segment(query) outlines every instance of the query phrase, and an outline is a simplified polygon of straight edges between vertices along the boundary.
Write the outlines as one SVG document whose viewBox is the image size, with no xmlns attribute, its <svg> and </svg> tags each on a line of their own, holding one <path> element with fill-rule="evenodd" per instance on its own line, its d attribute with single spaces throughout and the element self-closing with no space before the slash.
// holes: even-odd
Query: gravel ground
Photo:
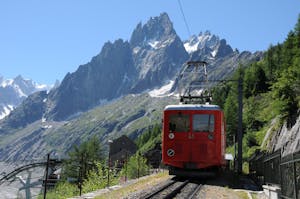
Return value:
<svg viewBox="0 0 300 199">
<path fill-rule="evenodd" d="M 205 180 L 205 184 L 198 193 L 197 198 L 216 199 L 243 199 L 250 198 L 265 199 L 265 196 L 262 192 L 259 187 L 246 176 L 237 176 L 236 174 L 230 173 L 225 173 L 215 178 Z M 80 197 L 74 197 L 77 199 L 81 199 L 94 198 L 98 199 L 105 198 L 105 199 L 109 198 L 118 199 L 118 198 L 133 199 L 142 198 L 149 193 L 152 192 L 168 182 L 173 176 L 169 176 L 166 171 L 162 174 L 155 174 L 141 178 L 137 180 L 132 180 L 120 185 L 96 191 L 91 193 L 85 194 Z"/>
<path fill-rule="evenodd" d="M 231 189 L 217 186 L 208 185 L 204 185 L 204 186 L 200 191 L 200 192 L 197 197 L 197 198 L 214 199 L 239 199 L 243 197 L 239 195 L 238 194 L 238 193 Z"/>
</svg>

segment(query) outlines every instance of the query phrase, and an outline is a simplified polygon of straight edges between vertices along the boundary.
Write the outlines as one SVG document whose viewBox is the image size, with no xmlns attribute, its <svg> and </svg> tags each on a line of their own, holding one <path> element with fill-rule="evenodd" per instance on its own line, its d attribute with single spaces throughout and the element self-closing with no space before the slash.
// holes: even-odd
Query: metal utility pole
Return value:
<svg viewBox="0 0 300 199">
<path fill-rule="evenodd" d="M 127 182 L 127 157 L 128 159 L 127 154 L 127 149 L 125 152 L 125 182 Z"/>
<path fill-rule="evenodd" d="M 110 173 L 111 159 L 111 144 L 114 142 L 112 140 L 108 140 L 109 146 L 108 161 L 108 174 L 107 183 L 107 187 L 109 187 L 110 181 Z"/>
<path fill-rule="evenodd" d="M 238 160 L 237 158 L 238 164 L 238 173 L 242 173 L 242 167 L 243 163 L 242 156 L 242 149 L 243 131 L 242 123 L 243 105 L 243 92 L 242 94 L 243 87 L 242 83 L 243 81 L 242 77 L 239 77 L 238 82 L 238 132 L 237 136 L 238 146 Z"/>
<path fill-rule="evenodd" d="M 140 153 L 138 153 L 138 158 L 137 156 L 138 160 L 138 180 L 140 176 Z"/>
<path fill-rule="evenodd" d="M 45 174 L 44 189 L 44 199 L 46 199 L 47 186 L 48 174 L 49 165 L 50 159 L 50 153 L 48 153 L 47 156 L 46 172 Z"/>
<path fill-rule="evenodd" d="M 81 160 L 79 170 L 79 187 L 80 197 L 82 194 L 82 184 L 83 178 L 82 180 L 83 176 L 83 154 L 81 154 Z"/>
</svg>

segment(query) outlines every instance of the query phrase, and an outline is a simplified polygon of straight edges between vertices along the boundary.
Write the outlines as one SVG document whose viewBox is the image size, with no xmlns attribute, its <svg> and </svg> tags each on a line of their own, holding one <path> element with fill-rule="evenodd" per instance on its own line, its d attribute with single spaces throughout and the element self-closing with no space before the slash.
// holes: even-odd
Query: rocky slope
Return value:
<svg viewBox="0 0 300 199">
<path fill-rule="evenodd" d="M 25 127 L 15 131 L 10 130 L 10 134 L 0 134 L 0 156 L 2 161 L 7 160 L 14 161 L 32 158 L 38 159 L 45 156 L 47 153 L 52 152 L 52 155 L 63 156 L 71 149 L 74 144 L 78 144 L 96 134 L 101 140 L 105 149 L 107 146 L 107 140 L 116 138 L 123 134 L 125 134 L 134 139 L 145 130 L 149 128 L 152 124 L 156 124 L 161 122 L 162 111 L 165 106 L 169 104 L 177 103 L 178 99 L 171 97 L 152 97 L 147 93 L 143 94 L 126 96 L 102 106 L 97 107 L 89 111 L 82 114 L 78 117 L 68 121 L 62 121 L 58 122 L 41 119 L 29 124 Z"/>
<path fill-rule="evenodd" d="M 281 153 L 282 157 L 292 154 L 295 152 L 300 151 L 300 117 L 298 117 L 295 124 L 294 124 L 292 128 L 288 128 L 286 123 L 282 125 L 279 129 L 276 129 L 276 126 L 278 126 L 278 118 L 277 118 L 273 120 L 269 129 L 266 135 L 262 144 L 262 146 L 266 145 L 266 150 L 271 153 L 281 149 Z"/>
</svg>

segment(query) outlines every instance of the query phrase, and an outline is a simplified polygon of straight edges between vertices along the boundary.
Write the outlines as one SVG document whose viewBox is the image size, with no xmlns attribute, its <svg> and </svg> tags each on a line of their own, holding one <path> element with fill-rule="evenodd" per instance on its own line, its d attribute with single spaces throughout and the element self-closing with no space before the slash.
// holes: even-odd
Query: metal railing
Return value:
<svg viewBox="0 0 300 199">
<path fill-rule="evenodd" d="M 256 177 L 261 184 L 275 184 L 281 187 L 281 197 L 288 199 L 300 199 L 300 151 L 293 154 L 287 156 L 281 157 L 281 152 L 280 150 L 271 154 L 261 153 L 257 153 L 251 157 L 249 162 L 250 172 L 252 174 Z"/>
</svg>

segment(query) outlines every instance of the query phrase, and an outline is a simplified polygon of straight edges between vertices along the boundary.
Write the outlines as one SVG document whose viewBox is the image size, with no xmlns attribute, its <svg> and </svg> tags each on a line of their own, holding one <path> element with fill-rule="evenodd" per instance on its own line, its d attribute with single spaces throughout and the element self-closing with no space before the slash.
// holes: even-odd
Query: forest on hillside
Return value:
<svg viewBox="0 0 300 199">
<path fill-rule="evenodd" d="M 263 138 L 273 118 L 278 118 L 278 128 L 286 122 L 287 127 L 290 128 L 294 125 L 299 114 L 300 100 L 300 14 L 295 29 L 289 32 L 286 39 L 283 43 L 275 45 L 271 45 L 268 50 L 264 53 L 264 57 L 261 61 L 253 63 L 248 66 L 240 66 L 231 79 L 243 78 L 243 130 L 244 134 L 243 145 L 244 151 L 243 158 L 250 157 L 253 152 L 261 146 Z M 227 128 L 227 146 L 232 146 L 234 142 L 237 129 L 238 96 L 237 82 L 231 82 L 226 84 L 221 84 L 214 88 L 213 94 L 215 103 L 221 106 L 224 110 L 226 118 Z M 233 147 L 229 147 L 229 151 L 233 152 Z M 264 146 L 260 149 L 264 151 Z"/>
<path fill-rule="evenodd" d="M 273 118 L 278 118 L 278 123 L 276 124 L 278 128 L 286 122 L 289 129 L 294 125 L 299 114 L 300 100 L 300 14 L 297 23 L 294 29 L 289 32 L 286 39 L 283 43 L 275 45 L 271 45 L 268 50 L 264 53 L 264 57 L 261 61 L 255 62 L 249 65 L 239 67 L 230 79 L 238 80 L 239 78 L 243 78 L 243 131 L 244 135 L 243 144 L 243 159 L 250 157 L 257 149 L 265 150 L 261 146 L 262 142 Z M 234 154 L 234 146 L 235 138 L 238 126 L 238 83 L 235 81 L 228 81 L 228 83 L 222 83 L 213 88 L 213 103 L 218 105 L 224 110 L 226 119 L 227 142 L 228 152 Z M 136 141 L 142 152 L 146 151 L 154 147 L 156 143 L 160 142 L 161 138 L 160 134 L 161 130 L 157 124 L 154 129 L 148 129 L 146 133 L 142 134 Z"/>
</svg>

